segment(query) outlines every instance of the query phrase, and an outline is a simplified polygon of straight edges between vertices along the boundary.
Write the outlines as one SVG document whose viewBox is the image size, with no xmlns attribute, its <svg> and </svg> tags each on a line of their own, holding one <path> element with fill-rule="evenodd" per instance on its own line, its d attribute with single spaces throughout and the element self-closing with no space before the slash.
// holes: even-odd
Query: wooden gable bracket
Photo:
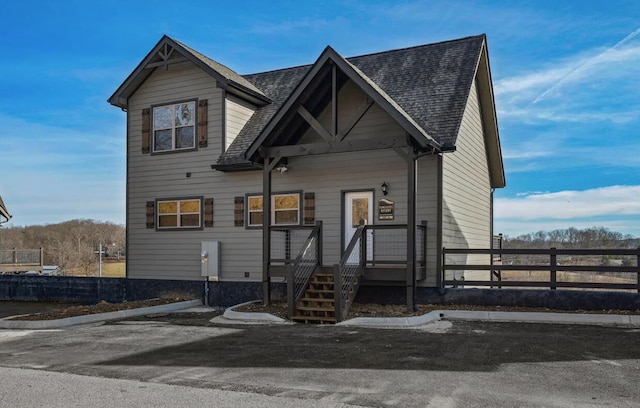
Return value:
<svg viewBox="0 0 640 408">
<path fill-rule="evenodd" d="M 331 122 L 330 131 L 325 128 L 301 103 L 297 109 L 297 113 L 324 139 L 328 142 L 332 142 L 339 139 L 338 127 L 338 89 L 337 68 L 335 63 L 331 60 L 327 61 L 327 63 L 331 68 Z M 305 100 L 309 98 L 311 94 L 307 91 L 302 92 L 302 98 Z M 356 123 L 360 119 L 356 119 Z M 351 127 L 355 126 L 355 122 Z M 348 133 L 350 130 L 343 133 Z M 341 140 L 345 137 L 343 136 L 340 140 Z"/>
<path fill-rule="evenodd" d="M 371 99 L 367 97 L 361 104 L 356 111 L 351 120 L 349 124 L 342 130 L 338 134 L 338 139 L 341 140 L 348 136 L 348 135 L 371 107 L 375 103 Z"/>
<path fill-rule="evenodd" d="M 347 141 L 323 142 L 293 145 L 266 147 L 259 147 L 259 153 L 264 158 L 278 158 L 278 160 L 283 157 L 294 157 L 335 153 L 369 150 L 389 149 L 407 147 L 406 141 L 402 138 L 396 137 L 379 137 L 370 139 Z"/>
<path fill-rule="evenodd" d="M 147 64 L 145 68 L 150 68 L 163 67 L 168 71 L 168 65 L 183 62 L 188 61 L 188 58 L 184 57 L 170 58 L 176 50 L 175 48 L 166 43 L 165 43 L 163 47 L 158 51 L 156 55 L 160 57 L 162 61 Z"/>
<path fill-rule="evenodd" d="M 332 142 L 334 140 L 334 136 L 329 133 L 322 125 L 305 107 L 301 105 L 298 107 L 297 111 L 310 126 L 324 139 L 328 142 Z"/>
<path fill-rule="evenodd" d="M 335 64 L 333 67 L 334 73 L 332 81 L 332 128 L 333 132 L 329 132 L 304 106 L 300 105 L 297 110 L 297 113 L 324 139 L 329 142 L 336 141 L 343 141 L 373 105 L 374 101 L 368 97 L 360 104 L 350 121 L 344 128 L 338 131 L 338 115 L 337 86 L 335 76 Z"/>
</svg>

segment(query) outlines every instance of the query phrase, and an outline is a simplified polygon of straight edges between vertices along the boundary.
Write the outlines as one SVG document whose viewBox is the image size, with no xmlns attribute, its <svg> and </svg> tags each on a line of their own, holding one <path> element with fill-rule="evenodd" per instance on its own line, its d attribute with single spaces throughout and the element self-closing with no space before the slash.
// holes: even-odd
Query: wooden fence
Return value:
<svg viewBox="0 0 640 408">
<path fill-rule="evenodd" d="M 507 287 L 547 288 L 553 289 L 561 288 L 635 290 L 640 294 L 640 248 L 632 249 L 507 249 L 500 248 L 488 249 L 457 249 L 443 248 L 442 257 L 442 286 Z M 635 260 L 626 265 L 613 265 L 575 264 L 575 257 L 604 257 L 608 260 L 612 257 L 624 257 Z M 487 280 L 472 280 L 447 277 L 447 271 L 487 271 Z M 595 275 L 607 277 L 617 274 L 630 274 L 634 275 L 632 279 L 620 279 L 625 282 L 587 281 Z M 534 274 L 532 279 L 505 279 L 505 274 L 507 272 L 528 272 L 530 278 L 533 272 L 541 271 L 548 272 L 548 278 L 541 279 L 541 273 Z M 505 261 L 507 255 L 523 255 L 540 262 L 526 264 L 512 264 Z M 487 255 L 487 264 L 468 264 L 466 260 L 468 255 Z M 584 279 L 574 281 L 560 279 L 558 274 L 563 272 L 575 274 Z M 570 258 L 573 262 L 559 262 L 558 257 Z M 453 260 L 449 258 L 459 258 Z"/>
<path fill-rule="evenodd" d="M 33 270 L 42 273 L 43 269 L 43 249 L 18 249 L 14 248 L 10 250 L 0 250 L 0 273 L 4 274 L 11 273 L 21 273 Z"/>
</svg>

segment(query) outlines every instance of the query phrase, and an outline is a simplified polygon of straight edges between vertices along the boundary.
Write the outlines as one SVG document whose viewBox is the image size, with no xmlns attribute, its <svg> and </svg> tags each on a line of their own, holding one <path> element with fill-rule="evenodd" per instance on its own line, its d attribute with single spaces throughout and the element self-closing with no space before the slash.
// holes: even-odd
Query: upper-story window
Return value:
<svg viewBox="0 0 640 408">
<path fill-rule="evenodd" d="M 153 152 L 163 152 L 176 150 L 193 149 L 196 147 L 196 101 L 189 101 L 173 104 L 153 107 Z"/>
</svg>

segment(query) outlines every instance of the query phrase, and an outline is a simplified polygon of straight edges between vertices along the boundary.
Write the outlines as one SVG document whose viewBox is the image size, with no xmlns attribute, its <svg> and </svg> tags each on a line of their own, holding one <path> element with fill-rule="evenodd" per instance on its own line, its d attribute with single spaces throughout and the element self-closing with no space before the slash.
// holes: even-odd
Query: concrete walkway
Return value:
<svg viewBox="0 0 640 408">
<path fill-rule="evenodd" d="M 640 315 L 597 314 L 522 312 L 473 311 L 454 310 L 435 310 L 420 316 L 400 317 L 359 317 L 340 322 L 335 326 L 385 328 L 406 328 L 423 326 L 443 319 L 452 320 L 541 323 L 570 324 L 640 326 Z M 55 320 L 27 321 L 0 319 L 0 329 L 53 329 L 112 320 L 122 319 L 150 314 L 181 312 L 204 313 L 214 312 L 221 309 L 203 306 L 200 299 L 163 305 L 98 314 L 87 315 Z M 256 301 L 252 301 L 233 306 L 225 310 L 222 316 L 218 316 L 211 320 L 213 323 L 230 324 L 296 324 L 268 313 L 257 313 L 239 312 L 234 309 Z"/>
<path fill-rule="evenodd" d="M 414 327 L 425 325 L 442 319 L 453 320 L 462 320 L 508 322 L 547 323 L 561 324 L 620 325 L 640 326 L 640 315 L 598 314 L 525 312 L 466 311 L 462 310 L 435 310 L 420 316 L 400 317 L 360 317 L 351 319 L 338 323 L 337 326 L 369 327 L 387 328 Z M 286 320 L 268 313 L 255 313 L 239 312 L 233 309 L 255 302 L 247 302 L 226 309 L 223 315 L 212 320 L 218 323 L 245 323 L 264 324 L 268 323 L 275 324 L 293 324 Z"/>
<path fill-rule="evenodd" d="M 7 320 L 11 317 L 0 319 L 0 329 L 51 329 L 100 322 L 150 314 L 163 313 L 167 313 L 200 306 L 203 304 L 200 300 L 187 301 L 149 307 L 117 311 L 105 313 L 93 314 L 53 320 L 28 321 L 14 320 Z"/>
</svg>

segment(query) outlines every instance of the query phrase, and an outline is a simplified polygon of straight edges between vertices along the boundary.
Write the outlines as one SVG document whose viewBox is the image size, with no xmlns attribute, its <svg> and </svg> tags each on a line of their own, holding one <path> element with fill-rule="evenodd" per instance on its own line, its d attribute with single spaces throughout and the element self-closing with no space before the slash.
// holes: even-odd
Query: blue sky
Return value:
<svg viewBox="0 0 640 408">
<path fill-rule="evenodd" d="M 164 33 L 243 74 L 313 62 L 327 44 L 345 56 L 349 56 L 458 38 L 481 33 L 487 34 L 507 183 L 507 188 L 496 191 L 494 230 L 512 235 L 556 228 L 602 226 L 640 237 L 640 2 L 634 1 L 351 1 L 186 1 L 63 1 L 57 2 L 25 0 L 0 4 L 0 193 L 14 218 L 12 225 L 56 223 L 77 217 L 124 223 L 125 181 L 125 114 L 105 101 Z"/>
</svg>

